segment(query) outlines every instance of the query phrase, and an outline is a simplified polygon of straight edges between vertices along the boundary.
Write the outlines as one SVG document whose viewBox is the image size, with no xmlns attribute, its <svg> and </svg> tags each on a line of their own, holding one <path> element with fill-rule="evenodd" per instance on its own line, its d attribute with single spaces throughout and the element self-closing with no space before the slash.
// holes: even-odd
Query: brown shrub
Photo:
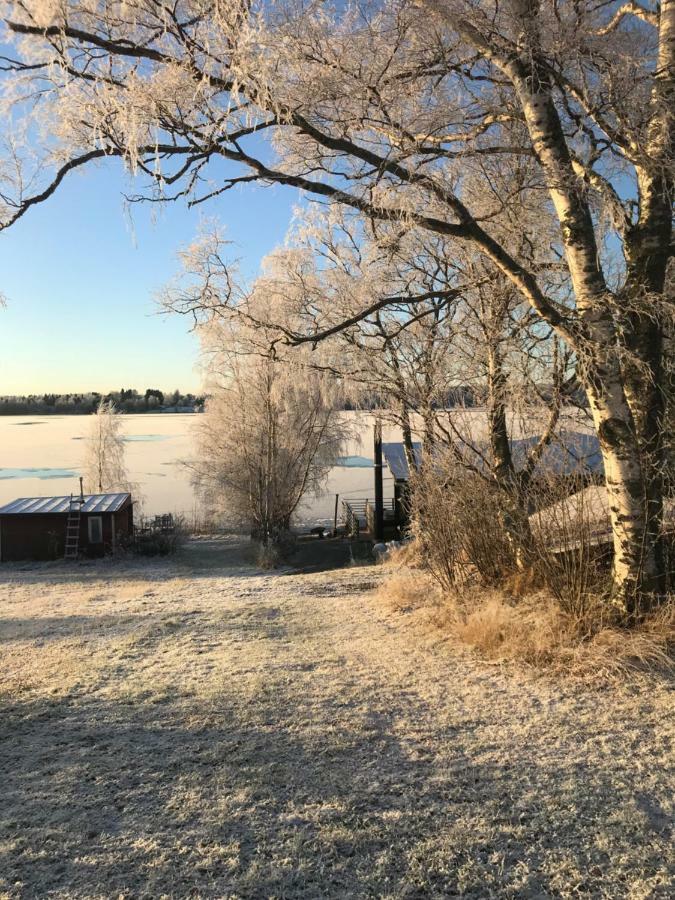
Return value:
<svg viewBox="0 0 675 900">
<path fill-rule="evenodd" d="M 423 466 L 412 481 L 411 511 L 411 530 L 428 569 L 444 590 L 449 590 L 467 577 L 468 573 L 475 574 L 486 584 L 499 584 L 506 574 L 515 571 L 516 565 L 513 546 L 505 530 L 495 490 L 486 480 L 477 475 L 458 472 L 449 460 L 445 466 L 442 459 L 435 459 L 433 465 Z"/>
<path fill-rule="evenodd" d="M 549 478 L 546 483 L 539 482 L 537 493 L 537 511 L 531 516 L 533 564 L 543 583 L 565 611 L 583 620 L 589 613 L 594 617 L 597 595 L 608 595 L 610 588 L 610 549 L 602 536 L 609 526 L 600 500 L 604 489 L 596 485 L 588 487 L 581 482 L 567 487 L 573 492 L 562 497 L 558 478 Z"/>
<path fill-rule="evenodd" d="M 394 597 L 393 605 L 400 610 L 428 609 L 427 621 L 489 658 L 587 677 L 612 677 L 638 670 L 672 669 L 675 644 L 675 596 L 640 621 L 627 622 L 623 611 L 611 604 L 605 494 L 600 486 L 590 484 L 583 474 L 562 477 L 554 474 L 540 477 L 515 507 L 513 497 L 482 476 L 461 470 L 451 457 L 438 456 L 414 476 L 412 483 L 411 514 L 416 555 L 440 589 L 433 593 L 425 582 L 397 570 L 395 585 L 385 582 L 379 595 Z M 527 518 L 523 506 L 535 511 Z"/>
</svg>

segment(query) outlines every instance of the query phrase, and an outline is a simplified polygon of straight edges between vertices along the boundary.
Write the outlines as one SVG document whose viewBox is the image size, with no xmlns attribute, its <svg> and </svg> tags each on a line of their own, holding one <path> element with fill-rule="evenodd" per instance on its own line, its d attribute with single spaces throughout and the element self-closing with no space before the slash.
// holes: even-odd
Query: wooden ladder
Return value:
<svg viewBox="0 0 675 900">
<path fill-rule="evenodd" d="M 69 504 L 67 523 L 65 548 L 64 559 L 77 559 L 79 552 L 80 531 L 81 523 L 81 509 L 83 500 L 79 498 L 74 499 L 71 493 Z"/>
</svg>

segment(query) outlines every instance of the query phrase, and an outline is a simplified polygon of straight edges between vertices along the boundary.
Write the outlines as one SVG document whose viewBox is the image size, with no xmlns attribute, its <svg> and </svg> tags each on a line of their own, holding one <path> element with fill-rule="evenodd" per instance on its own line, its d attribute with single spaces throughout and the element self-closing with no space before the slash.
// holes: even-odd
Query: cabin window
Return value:
<svg viewBox="0 0 675 900">
<path fill-rule="evenodd" d="M 103 537 L 102 516 L 90 516 L 88 519 L 88 537 L 89 543 L 94 544 L 102 543 Z"/>
</svg>

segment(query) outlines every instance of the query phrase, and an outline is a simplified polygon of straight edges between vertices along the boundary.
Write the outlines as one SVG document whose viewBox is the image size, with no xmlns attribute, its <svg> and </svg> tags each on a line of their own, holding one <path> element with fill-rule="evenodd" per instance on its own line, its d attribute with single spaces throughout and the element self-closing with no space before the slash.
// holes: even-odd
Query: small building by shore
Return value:
<svg viewBox="0 0 675 900">
<path fill-rule="evenodd" d="M 0 507 L 0 562 L 30 560 L 48 560 L 76 556 L 98 557 L 111 553 L 133 536 L 133 505 L 130 493 L 110 493 L 28 498 L 20 498 Z"/>
</svg>

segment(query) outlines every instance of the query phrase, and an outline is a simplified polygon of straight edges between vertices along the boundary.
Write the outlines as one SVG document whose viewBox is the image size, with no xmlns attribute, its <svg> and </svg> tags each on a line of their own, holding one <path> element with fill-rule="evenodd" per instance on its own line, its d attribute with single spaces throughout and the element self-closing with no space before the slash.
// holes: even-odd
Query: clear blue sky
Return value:
<svg viewBox="0 0 675 900">
<path fill-rule="evenodd" d="M 195 237 L 202 217 L 216 217 L 222 222 L 247 275 L 254 275 L 262 258 L 283 240 L 299 193 L 282 187 L 243 187 L 190 211 L 183 202 L 132 206 L 133 229 L 125 210 L 122 194 L 134 192 L 119 162 L 113 160 L 100 167 L 69 176 L 51 199 L 32 209 L 9 230 L 0 233 L 0 290 L 8 299 L 7 309 L 0 309 L 0 395 L 155 387 L 166 389 L 198 390 L 199 376 L 195 369 L 198 348 L 187 319 L 158 315 L 153 296 L 179 269 L 176 251 Z"/>
</svg>

